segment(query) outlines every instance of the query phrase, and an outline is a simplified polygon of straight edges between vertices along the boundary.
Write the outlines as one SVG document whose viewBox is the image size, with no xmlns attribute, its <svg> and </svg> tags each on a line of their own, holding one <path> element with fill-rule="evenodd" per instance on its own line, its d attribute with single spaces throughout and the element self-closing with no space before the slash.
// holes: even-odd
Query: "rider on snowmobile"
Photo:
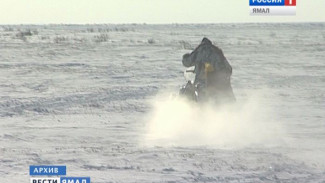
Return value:
<svg viewBox="0 0 325 183">
<path fill-rule="evenodd" d="M 235 99 L 231 85 L 230 81 L 230 77 L 232 73 L 232 68 L 223 53 L 222 50 L 212 44 L 210 40 L 204 37 L 201 43 L 192 53 L 188 53 L 183 56 L 182 64 L 186 67 L 196 66 L 195 67 L 194 71 L 196 75 L 193 85 L 197 87 L 200 93 L 201 97 L 204 96 L 204 98 L 208 100 L 212 98 L 218 101 L 234 101 Z"/>
</svg>

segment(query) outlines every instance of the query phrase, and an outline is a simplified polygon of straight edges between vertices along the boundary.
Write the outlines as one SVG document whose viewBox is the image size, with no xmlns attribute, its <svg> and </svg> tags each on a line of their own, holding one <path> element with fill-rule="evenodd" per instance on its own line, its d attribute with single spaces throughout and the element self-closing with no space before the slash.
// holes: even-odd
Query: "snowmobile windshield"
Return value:
<svg viewBox="0 0 325 183">
<path fill-rule="evenodd" d="M 195 66 L 193 66 L 188 68 L 184 71 L 184 76 L 186 80 L 187 81 L 191 81 L 193 85 L 195 78 L 196 75 L 194 71 L 195 70 Z"/>
</svg>

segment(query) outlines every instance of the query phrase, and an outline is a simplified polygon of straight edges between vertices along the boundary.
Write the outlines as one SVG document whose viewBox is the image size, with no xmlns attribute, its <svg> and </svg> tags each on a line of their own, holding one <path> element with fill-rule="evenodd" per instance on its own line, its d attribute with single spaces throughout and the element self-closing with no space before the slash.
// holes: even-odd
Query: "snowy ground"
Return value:
<svg viewBox="0 0 325 183">
<path fill-rule="evenodd" d="M 93 183 L 116 182 L 293 182 L 325 182 L 325 24 L 228 24 L 206 25 L 80 25 L 0 26 L 0 182 L 29 182 L 28 167 L 33 164 L 60 164 L 67 165 L 68 176 L 90 176 Z M 183 54 L 191 51 L 205 35 L 217 45 L 221 47 L 233 67 L 232 85 L 239 104 L 244 104 L 236 112 L 222 113 L 214 109 L 207 114 L 213 116 L 208 118 L 195 116 L 197 123 L 187 118 L 177 121 L 168 109 L 180 104 L 170 99 L 165 100 L 160 93 L 167 95 L 172 91 L 177 94 L 178 87 L 184 83 L 181 59 Z M 159 141 L 159 131 L 168 133 L 168 145 Z M 158 114 L 165 115 L 167 128 L 163 125 L 165 120 L 158 119 L 160 124 L 151 127 L 157 120 Z M 250 105 L 251 97 L 258 95 L 257 99 L 253 97 L 254 105 Z M 214 112 L 218 120 L 214 123 Z M 158 106 L 153 105 L 152 101 L 158 102 Z M 185 110 L 177 109 L 176 112 L 180 113 Z M 155 139 L 149 139 L 153 132 Z"/>
</svg>

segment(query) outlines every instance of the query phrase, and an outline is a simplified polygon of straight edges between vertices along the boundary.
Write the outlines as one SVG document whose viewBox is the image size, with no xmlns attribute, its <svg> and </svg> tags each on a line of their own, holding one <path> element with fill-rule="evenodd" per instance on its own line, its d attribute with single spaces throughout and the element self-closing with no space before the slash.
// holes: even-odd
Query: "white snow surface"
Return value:
<svg viewBox="0 0 325 183">
<path fill-rule="evenodd" d="M 203 24 L 141 25 L 137 24 L 117 25 L 0 25 L 0 182 L 29 182 L 29 165 L 66 165 L 68 176 L 90 176 L 93 183 L 166 182 L 170 183 L 203 182 L 325 182 L 325 24 L 317 23 L 304 23 L 300 24 Z M 233 68 L 232 84 L 237 100 L 236 104 L 229 106 L 197 106 L 176 97 L 179 87 L 185 83 L 183 76 L 182 55 L 189 52 L 199 44 L 203 37 L 207 37 L 223 50 Z"/>
</svg>

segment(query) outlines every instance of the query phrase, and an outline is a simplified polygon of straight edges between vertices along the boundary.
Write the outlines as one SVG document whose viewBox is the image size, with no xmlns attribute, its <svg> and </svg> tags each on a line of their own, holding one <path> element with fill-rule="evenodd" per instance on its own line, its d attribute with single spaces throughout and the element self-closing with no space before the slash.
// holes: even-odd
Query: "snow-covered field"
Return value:
<svg viewBox="0 0 325 183">
<path fill-rule="evenodd" d="M 68 176 L 90 176 L 93 183 L 120 182 L 178 182 L 325 182 L 325 24 L 309 24 L 247 24 L 181 25 L 35 25 L 0 26 L 0 182 L 29 182 L 29 164 L 67 165 Z M 203 106 L 199 109 L 172 96 L 177 93 L 179 88 L 184 82 L 181 56 L 197 46 L 205 35 L 223 50 L 233 67 L 232 85 L 238 102 L 233 106 L 223 107 Z"/>
</svg>

